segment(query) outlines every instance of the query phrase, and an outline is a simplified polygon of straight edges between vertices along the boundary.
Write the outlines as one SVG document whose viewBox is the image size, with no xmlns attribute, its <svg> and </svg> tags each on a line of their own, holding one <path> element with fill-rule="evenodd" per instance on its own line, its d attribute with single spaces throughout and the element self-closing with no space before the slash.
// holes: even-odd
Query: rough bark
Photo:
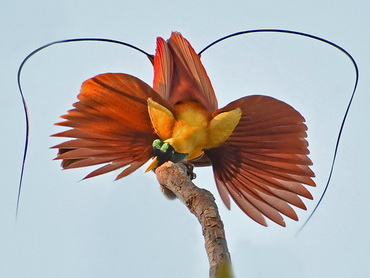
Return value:
<svg viewBox="0 0 370 278">
<path fill-rule="evenodd" d="M 213 196 L 209 191 L 199 188 L 190 180 L 194 178 L 193 165 L 189 163 L 177 163 L 167 162 L 156 169 L 156 176 L 164 192 L 167 196 L 171 192 L 187 206 L 191 213 L 196 216 L 201 225 L 210 266 L 210 278 L 232 278 L 230 254 L 228 250 L 223 224 L 218 212 L 218 209 Z"/>
</svg>

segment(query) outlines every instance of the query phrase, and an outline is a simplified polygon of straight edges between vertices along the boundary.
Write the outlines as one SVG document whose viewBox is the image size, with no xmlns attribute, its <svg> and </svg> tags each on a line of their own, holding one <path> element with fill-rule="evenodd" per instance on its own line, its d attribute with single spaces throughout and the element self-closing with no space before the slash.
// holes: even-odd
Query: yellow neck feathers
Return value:
<svg viewBox="0 0 370 278">
<path fill-rule="evenodd" d="M 194 102 L 186 102 L 176 105 L 174 110 L 174 114 L 165 107 L 161 105 L 149 98 L 148 101 L 148 109 L 151 121 L 155 131 L 162 140 L 172 145 L 176 152 L 190 154 L 187 158 L 189 160 L 196 158 L 203 154 L 204 150 L 217 147 L 227 140 L 239 122 L 241 115 L 241 109 L 237 108 L 233 110 L 221 113 L 212 118 L 210 114 L 206 112 L 202 106 Z"/>
</svg>

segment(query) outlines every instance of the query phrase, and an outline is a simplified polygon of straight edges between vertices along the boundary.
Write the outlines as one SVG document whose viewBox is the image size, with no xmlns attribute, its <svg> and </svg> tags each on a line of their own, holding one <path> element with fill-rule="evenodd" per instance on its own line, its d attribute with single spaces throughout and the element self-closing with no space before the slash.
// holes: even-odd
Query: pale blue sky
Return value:
<svg viewBox="0 0 370 278">
<path fill-rule="evenodd" d="M 359 88 L 345 127 L 330 188 L 317 212 L 298 237 L 293 236 L 310 212 L 300 212 L 301 222 L 288 221 L 285 229 L 272 224 L 266 229 L 247 218 L 234 204 L 229 212 L 221 202 L 210 169 L 197 170 L 196 184 L 213 192 L 223 218 L 236 277 L 370 277 L 368 262 L 370 255 L 369 154 L 367 143 L 370 134 L 369 91 L 369 15 L 370 5 L 365 1 L 170 1 L 143 2 L 112 1 L 32 1 L 23 3 L 5 0 L 0 11 L 2 96 L 0 115 L 1 136 L 0 233 L 0 277 L 28 278 L 173 277 L 208 277 L 208 263 L 199 224 L 179 201 L 168 201 L 160 191 L 154 175 L 141 169 L 125 179 L 114 182 L 116 173 L 78 182 L 90 169 L 61 171 L 59 162 L 53 161 L 55 151 L 48 148 L 61 141 L 48 136 L 62 129 L 53 125 L 71 106 L 83 81 L 97 74 L 107 72 L 123 72 L 132 74 L 151 84 L 152 68 L 144 55 L 122 46 L 92 43 L 58 45 L 45 50 L 30 59 L 23 72 L 23 88 L 29 107 L 31 126 L 30 144 L 18 221 L 14 221 L 15 205 L 24 138 L 24 118 L 16 81 L 16 71 L 23 58 L 34 49 L 48 42 L 67 38 L 99 37 L 123 40 L 154 54 L 156 36 L 168 38 L 171 31 L 180 31 L 198 51 L 214 40 L 237 31 L 260 28 L 281 28 L 305 32 L 329 39 L 347 49 L 357 60 L 360 70 Z M 215 46 L 201 56 L 216 91 L 221 106 L 243 95 L 260 94 L 274 96 L 291 104 L 305 116 L 309 130 L 309 139 L 318 187 L 312 191 L 316 200 L 304 202 L 312 210 L 325 185 L 338 131 L 354 83 L 354 70 L 348 59 L 336 49 L 305 38 L 279 34 L 255 34 L 233 39 Z"/>
</svg>

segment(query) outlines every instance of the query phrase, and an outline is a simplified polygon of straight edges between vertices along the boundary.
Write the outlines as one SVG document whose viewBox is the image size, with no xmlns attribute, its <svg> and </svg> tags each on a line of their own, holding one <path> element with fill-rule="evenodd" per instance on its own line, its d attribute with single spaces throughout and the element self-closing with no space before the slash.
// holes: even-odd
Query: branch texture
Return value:
<svg viewBox="0 0 370 278">
<path fill-rule="evenodd" d="M 193 165 L 187 162 L 177 163 L 167 162 L 156 169 L 156 176 L 165 193 L 170 191 L 187 206 L 191 213 L 195 215 L 200 223 L 202 228 L 203 235 L 205 239 L 205 245 L 210 265 L 210 278 L 232 278 L 230 254 L 228 250 L 223 224 L 218 212 L 218 209 L 213 196 L 209 191 L 197 187 L 191 180 L 194 176 L 193 169 Z M 170 195 L 169 192 L 165 195 Z"/>
</svg>

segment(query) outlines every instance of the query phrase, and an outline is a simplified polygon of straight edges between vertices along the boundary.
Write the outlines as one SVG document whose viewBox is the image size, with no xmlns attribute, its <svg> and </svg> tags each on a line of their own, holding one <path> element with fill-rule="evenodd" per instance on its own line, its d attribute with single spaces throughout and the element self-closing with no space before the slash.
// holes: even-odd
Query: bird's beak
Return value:
<svg viewBox="0 0 370 278">
<path fill-rule="evenodd" d="M 152 161 L 148 167 L 145 172 L 146 173 L 154 169 L 158 166 L 158 160 L 157 156 L 155 156 Z"/>
</svg>

